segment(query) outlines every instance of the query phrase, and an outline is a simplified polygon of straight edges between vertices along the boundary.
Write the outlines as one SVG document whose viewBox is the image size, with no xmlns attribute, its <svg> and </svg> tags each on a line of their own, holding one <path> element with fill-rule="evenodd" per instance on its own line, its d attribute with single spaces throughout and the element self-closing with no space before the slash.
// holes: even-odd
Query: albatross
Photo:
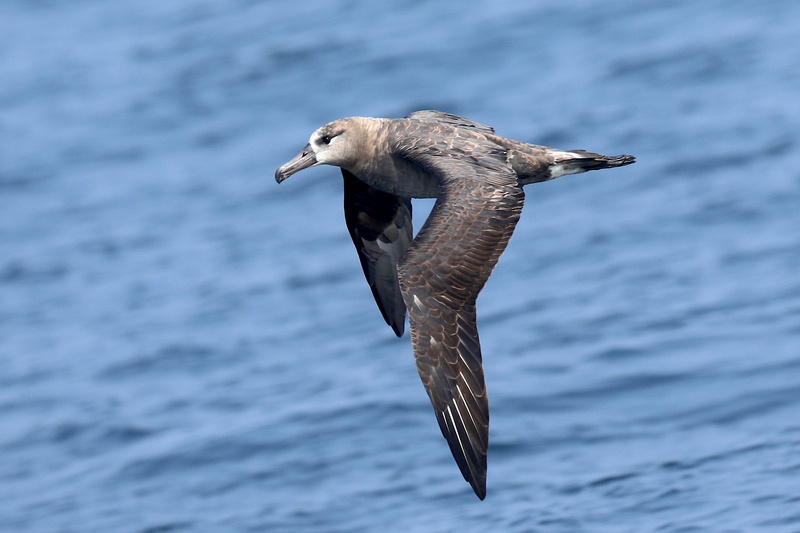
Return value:
<svg viewBox="0 0 800 533">
<path fill-rule="evenodd" d="M 344 178 L 344 219 L 381 315 L 398 337 L 403 335 L 406 312 L 409 318 L 412 345 L 417 369 L 432 404 L 440 429 L 462 474 L 481 501 L 486 494 L 489 411 L 476 318 L 476 300 L 506 246 L 519 219 L 524 201 L 523 186 L 572 174 L 627 165 L 636 162 L 631 155 L 607 156 L 582 150 L 562 150 L 530 144 L 498 136 L 492 127 L 437 110 L 416 111 L 401 119 L 350 117 L 336 120 L 315 130 L 301 153 L 275 171 L 278 184 L 302 169 L 322 164 L 338 166 Z M 412 198 L 437 198 L 434 207 L 416 237 L 412 230 Z"/>
</svg>

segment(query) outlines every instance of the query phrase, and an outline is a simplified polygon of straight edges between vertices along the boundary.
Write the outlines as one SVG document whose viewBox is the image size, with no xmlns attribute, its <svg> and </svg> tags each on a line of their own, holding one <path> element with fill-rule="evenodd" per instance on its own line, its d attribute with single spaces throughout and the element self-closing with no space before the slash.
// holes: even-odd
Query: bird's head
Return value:
<svg viewBox="0 0 800 533">
<path fill-rule="evenodd" d="M 312 134 L 308 143 L 299 154 L 276 170 L 275 177 L 276 181 L 280 183 L 293 174 L 305 168 L 322 164 L 335 165 L 346 169 L 355 162 L 361 137 L 360 118 L 354 117 L 336 120 L 321 127 Z"/>
</svg>

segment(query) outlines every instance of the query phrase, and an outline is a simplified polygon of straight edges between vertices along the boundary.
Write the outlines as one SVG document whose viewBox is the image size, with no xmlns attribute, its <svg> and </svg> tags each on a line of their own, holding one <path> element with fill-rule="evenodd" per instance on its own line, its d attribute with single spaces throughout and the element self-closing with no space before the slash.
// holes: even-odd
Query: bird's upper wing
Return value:
<svg viewBox="0 0 800 533">
<path fill-rule="evenodd" d="M 482 124 L 460 116 L 435 110 L 423 110 L 413 112 L 405 117 L 408 118 L 431 120 L 459 127 L 463 127 L 477 130 L 485 133 L 494 134 L 494 129 L 488 125 Z"/>
<path fill-rule="evenodd" d="M 392 328 L 398 337 L 404 333 L 405 307 L 398 283 L 397 274 L 397 263 L 408 247 L 413 236 L 412 223 L 412 211 L 410 199 L 389 194 L 368 185 L 346 170 L 342 169 L 344 181 L 344 210 L 347 227 L 357 250 L 363 270 L 378 306 L 385 320 Z"/>
<path fill-rule="evenodd" d="M 496 152 L 475 157 L 468 151 L 437 150 L 434 154 L 411 154 L 407 156 L 439 180 L 440 195 L 428 219 L 401 261 L 398 269 L 400 285 L 409 315 L 413 348 L 419 374 L 431 400 L 442 432 L 463 475 L 481 499 L 485 497 L 489 413 L 476 320 L 476 299 L 509 241 L 522 209 L 524 194 L 512 170 L 506 165 L 504 153 Z"/>
</svg>

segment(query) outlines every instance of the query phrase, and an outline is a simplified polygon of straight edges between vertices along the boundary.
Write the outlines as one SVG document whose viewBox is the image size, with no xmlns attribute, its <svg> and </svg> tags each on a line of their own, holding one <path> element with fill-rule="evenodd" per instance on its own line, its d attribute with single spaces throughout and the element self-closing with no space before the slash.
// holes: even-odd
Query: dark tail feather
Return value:
<svg viewBox="0 0 800 533">
<path fill-rule="evenodd" d="M 569 165 L 586 171 L 617 167 L 631 164 L 635 162 L 636 158 L 630 155 L 607 156 L 590 152 L 583 150 L 569 150 L 569 152 L 582 156 L 580 158 L 567 161 Z"/>
</svg>

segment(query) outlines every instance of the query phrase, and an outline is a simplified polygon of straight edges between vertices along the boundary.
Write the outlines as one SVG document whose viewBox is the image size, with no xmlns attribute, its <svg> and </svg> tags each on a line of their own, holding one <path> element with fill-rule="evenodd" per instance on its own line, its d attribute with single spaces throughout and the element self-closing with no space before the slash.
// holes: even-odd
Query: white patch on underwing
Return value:
<svg viewBox="0 0 800 533">
<path fill-rule="evenodd" d="M 376 242 L 380 250 L 381 250 L 389 255 L 393 255 L 394 249 L 394 243 L 389 242 L 389 243 L 385 242 L 380 239 L 378 239 L 374 242 Z"/>
</svg>

